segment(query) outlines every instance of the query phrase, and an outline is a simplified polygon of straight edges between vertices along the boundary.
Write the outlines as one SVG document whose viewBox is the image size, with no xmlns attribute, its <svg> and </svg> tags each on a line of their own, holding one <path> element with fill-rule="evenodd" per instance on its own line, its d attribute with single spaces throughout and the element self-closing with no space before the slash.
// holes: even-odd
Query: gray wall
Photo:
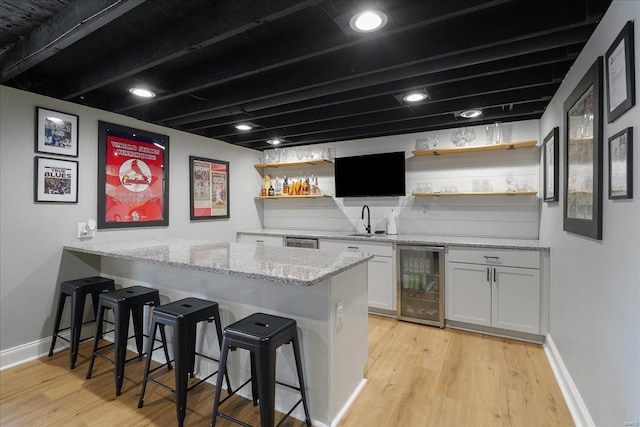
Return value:
<svg viewBox="0 0 640 427">
<path fill-rule="evenodd" d="M 561 183 L 564 182 L 565 132 L 563 121 L 563 102 L 599 55 L 603 55 L 628 20 L 635 20 L 636 106 L 612 124 L 607 124 L 604 117 L 604 150 L 603 240 L 596 241 L 563 231 L 563 194 L 561 190 L 559 203 L 542 205 L 540 241 L 551 246 L 551 283 L 550 334 L 596 426 L 622 426 L 625 421 L 640 421 L 640 152 L 640 106 L 640 71 L 640 2 L 614 0 L 609 10 L 567 76 L 541 120 L 542 135 L 559 125 L 562 145 L 560 168 Z M 608 137 L 629 126 L 634 128 L 636 153 L 633 166 L 635 194 L 632 200 L 608 201 Z M 606 113 L 606 94 L 603 107 Z"/>
<path fill-rule="evenodd" d="M 59 281 L 93 274 L 100 266 L 85 263 L 62 251 L 63 244 L 76 241 L 77 223 L 97 218 L 97 121 L 101 120 L 169 135 L 170 141 L 170 227 L 98 231 L 95 240 L 136 239 L 159 237 L 187 237 L 220 240 L 235 240 L 235 230 L 260 227 L 261 209 L 251 197 L 246 197 L 248 189 L 259 186 L 260 178 L 254 167 L 257 152 L 217 141 L 153 125 L 126 117 L 5 87 L 0 86 L 0 176 L 1 192 L 0 215 L 1 228 L 0 305 L 0 350 L 5 350 L 50 336 L 57 288 Z M 75 204 L 37 204 L 33 202 L 33 182 L 35 105 L 79 115 L 79 202 Z M 188 155 L 196 155 L 230 162 L 230 199 L 231 219 L 189 222 L 189 198 Z M 59 269 L 64 255 L 65 267 L 76 265 L 76 269 Z"/>
</svg>

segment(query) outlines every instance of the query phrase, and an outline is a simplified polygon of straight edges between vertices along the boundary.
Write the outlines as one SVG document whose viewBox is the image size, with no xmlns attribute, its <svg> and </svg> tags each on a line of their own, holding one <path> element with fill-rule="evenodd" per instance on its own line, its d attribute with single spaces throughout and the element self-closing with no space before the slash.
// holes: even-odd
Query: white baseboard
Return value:
<svg viewBox="0 0 640 427">
<path fill-rule="evenodd" d="M 545 342 L 543 346 L 546 355 L 559 386 L 564 397 L 575 424 L 578 427 L 595 427 L 595 423 L 591 417 L 586 405 L 583 400 L 564 363 L 550 335 L 547 333 Z"/>
<path fill-rule="evenodd" d="M 0 371 L 6 369 L 10 368 L 35 359 L 48 355 L 49 350 L 51 343 L 51 337 L 48 337 L 8 349 L 0 352 Z M 63 340 L 58 340 L 56 344 L 55 352 L 65 348 L 67 343 Z"/>
<path fill-rule="evenodd" d="M 352 394 L 336 416 L 332 421 L 331 427 L 336 427 L 344 415 L 360 393 L 366 384 L 367 381 L 366 378 L 363 378 Z M 314 427 L 317 424 L 313 423 Z"/>
</svg>

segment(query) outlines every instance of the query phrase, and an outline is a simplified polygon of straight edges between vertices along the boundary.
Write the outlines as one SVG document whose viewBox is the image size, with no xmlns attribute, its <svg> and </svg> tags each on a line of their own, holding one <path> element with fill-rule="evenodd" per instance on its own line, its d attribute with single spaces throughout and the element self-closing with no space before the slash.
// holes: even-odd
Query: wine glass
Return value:
<svg viewBox="0 0 640 427">
<path fill-rule="evenodd" d="M 299 161 L 302 161 L 302 159 L 304 155 L 303 149 L 299 147 L 296 150 L 296 156 Z"/>
</svg>

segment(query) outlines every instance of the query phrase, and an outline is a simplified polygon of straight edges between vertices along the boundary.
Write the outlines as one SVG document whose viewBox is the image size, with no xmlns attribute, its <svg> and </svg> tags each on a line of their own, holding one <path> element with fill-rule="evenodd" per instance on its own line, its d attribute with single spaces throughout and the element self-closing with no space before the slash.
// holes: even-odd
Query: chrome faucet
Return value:
<svg viewBox="0 0 640 427">
<path fill-rule="evenodd" d="M 368 205 L 364 205 L 362 209 L 361 218 L 363 221 L 364 219 L 364 217 L 365 207 L 367 211 L 367 223 L 366 227 L 365 227 L 368 234 L 372 233 L 371 232 L 370 215 L 370 211 Z"/>
</svg>

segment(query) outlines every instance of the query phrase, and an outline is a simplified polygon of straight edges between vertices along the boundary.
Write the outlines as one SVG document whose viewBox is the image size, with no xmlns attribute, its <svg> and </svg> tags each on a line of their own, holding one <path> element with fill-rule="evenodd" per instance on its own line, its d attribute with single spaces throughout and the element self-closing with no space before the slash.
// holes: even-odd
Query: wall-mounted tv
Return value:
<svg viewBox="0 0 640 427">
<path fill-rule="evenodd" d="M 336 197 L 378 197 L 405 196 L 405 152 L 393 152 L 378 154 L 334 158 Z"/>
</svg>

